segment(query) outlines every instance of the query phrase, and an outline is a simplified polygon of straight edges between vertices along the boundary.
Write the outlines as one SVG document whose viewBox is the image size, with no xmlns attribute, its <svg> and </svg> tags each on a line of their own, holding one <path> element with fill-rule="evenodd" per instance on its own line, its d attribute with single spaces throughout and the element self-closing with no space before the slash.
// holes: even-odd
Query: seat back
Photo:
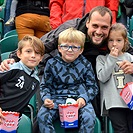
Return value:
<svg viewBox="0 0 133 133">
<path fill-rule="evenodd" d="M 4 19 L 5 13 L 5 6 L 3 5 L 2 4 L 0 14 L 0 18 Z"/>
<path fill-rule="evenodd" d="M 7 52 L 13 51 L 17 49 L 18 47 L 18 43 L 19 39 L 18 41 L 18 35 L 13 35 L 9 36 L 5 38 L 4 37 L 1 41 L 0 39 L 0 50 L 1 54 Z"/>
<path fill-rule="evenodd" d="M 5 0 L 0 0 L 0 6 L 3 5 L 4 1 Z"/>
<path fill-rule="evenodd" d="M 17 133 L 32 133 L 32 124 L 30 118 L 23 114 L 22 115 L 22 116 L 19 122 L 18 126 Z"/>
<path fill-rule="evenodd" d="M 109 133 L 114 133 L 114 129 L 113 129 L 111 121 L 110 120 L 108 121 Z"/>
<path fill-rule="evenodd" d="M 128 36 L 128 39 L 132 47 L 133 47 L 133 37 Z"/>
<path fill-rule="evenodd" d="M 37 107 L 36 100 L 37 102 L 36 95 L 35 93 L 30 100 L 30 101 L 27 107 L 25 108 L 24 113 L 24 114 L 30 118 L 32 122 L 33 125 L 33 121 L 37 114 Z"/>
<path fill-rule="evenodd" d="M 5 8 L 4 3 L 1 7 L 0 16 L 0 39 L 2 39 L 4 35 L 4 20 L 5 12 Z"/>
<path fill-rule="evenodd" d="M 0 41 L 3 37 L 3 33 L 4 29 L 3 30 L 4 25 L 3 27 L 4 23 L 4 21 L 1 17 L 0 20 Z"/>
<path fill-rule="evenodd" d="M 1 54 L 1 59 L 2 61 L 9 58 L 9 54 L 12 52 L 6 52 Z"/>
<path fill-rule="evenodd" d="M 132 38 L 133 36 L 133 16 L 132 16 L 129 21 L 129 33 Z"/>
<path fill-rule="evenodd" d="M 16 29 L 12 30 L 8 32 L 4 35 L 4 38 L 12 35 L 18 35 Z"/>
<path fill-rule="evenodd" d="M 94 133 L 101 133 L 101 124 L 100 120 L 96 117 L 96 122 L 94 130 Z"/>
</svg>

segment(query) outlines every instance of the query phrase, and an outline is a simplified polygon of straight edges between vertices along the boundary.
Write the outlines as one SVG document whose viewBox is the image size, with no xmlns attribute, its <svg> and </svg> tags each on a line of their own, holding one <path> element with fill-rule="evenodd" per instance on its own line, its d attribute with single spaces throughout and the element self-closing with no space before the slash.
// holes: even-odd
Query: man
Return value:
<svg viewBox="0 0 133 133">
<path fill-rule="evenodd" d="M 87 14 L 81 19 L 79 19 L 79 18 L 68 21 L 61 25 L 57 28 L 44 35 L 41 39 L 43 42 L 45 46 L 45 52 L 47 53 L 47 57 L 45 54 L 45 59 L 41 62 L 39 66 L 40 70 L 43 66 L 43 70 L 45 65 L 46 61 L 47 60 L 56 54 L 57 54 L 58 42 L 58 37 L 59 33 L 68 28 L 73 27 L 78 30 L 82 31 L 86 36 L 85 46 L 84 49 L 83 54 L 92 64 L 92 65 L 95 72 L 96 58 L 99 54 L 105 55 L 107 50 L 107 39 L 112 22 L 112 14 L 111 10 L 103 6 L 97 6 L 91 10 L 89 14 Z M 133 72 L 133 65 L 131 62 L 125 61 L 121 64 L 120 68 L 121 67 L 125 73 L 132 74 Z M 5 70 L 9 69 L 8 63 L 13 63 L 16 58 L 16 57 L 13 53 L 11 56 L 15 59 L 10 59 L 6 60 L 1 63 L 0 70 Z M 100 115 L 100 100 L 94 100 L 93 102 L 95 110 L 97 115 Z M 132 54 L 133 54 L 133 49 L 130 47 L 128 51 L 129 52 Z M 43 71 L 39 71 L 41 75 Z"/>
</svg>

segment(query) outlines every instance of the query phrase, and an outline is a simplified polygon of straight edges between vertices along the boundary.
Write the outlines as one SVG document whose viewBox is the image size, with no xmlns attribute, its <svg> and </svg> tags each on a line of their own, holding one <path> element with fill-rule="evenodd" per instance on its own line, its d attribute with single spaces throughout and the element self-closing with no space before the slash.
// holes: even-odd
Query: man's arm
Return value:
<svg viewBox="0 0 133 133">
<path fill-rule="evenodd" d="M 14 62 L 18 62 L 20 60 L 17 56 L 17 50 L 16 50 L 12 52 L 11 52 L 9 56 L 9 58 L 12 58 L 16 61 Z"/>
<path fill-rule="evenodd" d="M 120 66 L 120 68 L 125 72 L 123 73 L 129 74 L 133 74 L 133 62 L 125 61 L 123 61 Z M 130 45 L 129 49 L 126 51 L 129 53 L 132 55 L 133 55 L 133 47 Z"/>
</svg>

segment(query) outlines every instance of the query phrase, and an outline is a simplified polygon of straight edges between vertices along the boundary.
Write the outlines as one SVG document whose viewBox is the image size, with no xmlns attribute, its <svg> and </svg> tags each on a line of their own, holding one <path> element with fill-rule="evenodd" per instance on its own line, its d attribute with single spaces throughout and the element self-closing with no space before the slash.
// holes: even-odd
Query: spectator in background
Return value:
<svg viewBox="0 0 133 133">
<path fill-rule="evenodd" d="M 118 18 L 117 17 L 117 22 L 120 23 L 124 24 L 129 31 L 128 27 L 129 28 L 127 24 L 128 18 L 129 17 L 130 19 L 133 14 L 133 0 L 120 0 L 119 7 L 119 11 L 118 11 L 120 14 Z"/>
<path fill-rule="evenodd" d="M 119 15 L 117 17 L 117 22 L 120 23 L 124 24 L 126 28 L 127 26 L 127 20 L 126 9 L 124 4 L 124 0 L 118 0 L 120 1 L 119 4 L 119 8 L 118 13 Z"/>
<path fill-rule="evenodd" d="M 50 12 L 49 9 L 49 0 L 18 0 L 17 8 L 16 9 L 16 13 L 15 24 L 18 35 L 19 40 L 21 40 L 26 34 L 33 35 L 39 38 L 41 37 L 51 30 L 49 19 Z"/>
<path fill-rule="evenodd" d="M 68 20 L 70 20 L 76 18 L 81 18 L 90 11 L 93 7 L 100 6 L 105 6 L 109 8 L 112 12 L 113 16 L 113 23 L 117 22 L 116 21 L 117 13 L 118 12 L 119 0 L 85 0 L 87 1 L 83 0 L 75 0 L 77 1 L 73 0 L 50 0 L 50 22 L 52 29 L 54 29 L 56 28 L 63 23 Z"/>
<path fill-rule="evenodd" d="M 131 18 L 131 17 L 133 14 L 133 0 L 124 0 L 124 4 L 126 8 L 126 13 L 129 18 Z"/>
<path fill-rule="evenodd" d="M 4 18 L 4 22 L 7 22 L 9 20 L 10 16 L 10 11 L 12 0 L 6 0 L 5 7 L 5 13 Z M 4 34 L 5 34 L 11 30 L 15 29 L 15 25 L 12 25 L 8 26 L 4 25 Z"/>
<path fill-rule="evenodd" d="M 12 0 L 11 6 L 10 9 L 10 15 L 9 19 L 5 24 L 6 26 L 10 26 L 14 25 L 15 18 L 16 14 L 16 9 L 18 2 L 18 0 Z"/>
<path fill-rule="evenodd" d="M 127 7 L 132 8 L 133 8 L 133 0 L 124 0 L 124 3 Z"/>
</svg>

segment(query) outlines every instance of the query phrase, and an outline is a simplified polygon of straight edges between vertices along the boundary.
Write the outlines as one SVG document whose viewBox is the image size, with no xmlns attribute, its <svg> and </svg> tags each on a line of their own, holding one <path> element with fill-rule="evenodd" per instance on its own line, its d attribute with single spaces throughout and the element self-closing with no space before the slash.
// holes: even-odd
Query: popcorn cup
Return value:
<svg viewBox="0 0 133 133">
<path fill-rule="evenodd" d="M 120 93 L 120 95 L 130 109 L 133 110 L 133 82 L 130 82 L 126 84 Z"/>
<path fill-rule="evenodd" d="M 5 118 L 5 120 L 3 120 L 3 124 L 0 125 L 0 133 L 17 133 L 18 122 L 19 118 L 19 113 L 17 112 L 2 111 L 2 113 Z"/>
<path fill-rule="evenodd" d="M 68 128 L 74 128 L 78 127 L 78 104 L 59 104 L 59 114 L 61 123 L 61 127 Z"/>
</svg>

